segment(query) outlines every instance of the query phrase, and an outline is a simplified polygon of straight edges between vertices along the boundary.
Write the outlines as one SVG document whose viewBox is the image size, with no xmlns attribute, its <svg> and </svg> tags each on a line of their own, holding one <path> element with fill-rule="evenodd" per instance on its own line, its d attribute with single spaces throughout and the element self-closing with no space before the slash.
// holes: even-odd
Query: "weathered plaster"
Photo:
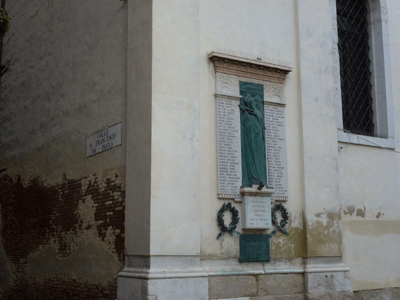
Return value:
<svg viewBox="0 0 400 300">
<path fill-rule="evenodd" d="M 297 17 L 297 59 L 299 71 L 301 75 L 298 79 L 299 84 L 298 89 L 300 105 L 299 113 L 301 117 L 302 158 L 304 177 L 302 182 L 304 186 L 303 207 L 306 221 L 307 257 L 320 256 L 341 256 L 340 208 L 339 192 L 338 185 L 337 121 L 336 98 L 338 91 L 335 86 L 334 37 L 337 33 L 332 29 L 333 25 L 331 1 L 323 1 L 303 0 L 296 1 Z"/>
<path fill-rule="evenodd" d="M 107 293 L 111 286 L 111 295 L 116 292 L 115 282 L 117 273 L 124 267 L 124 203 L 125 191 L 117 169 L 105 175 L 102 183 L 95 175 L 82 179 L 72 180 L 63 175 L 61 184 L 52 185 L 38 178 L 23 181 L 20 176 L 15 179 L 7 175 L 0 177 L 1 232 L 0 251 L 5 254 L 0 270 L 1 297 L 5 299 L 11 294 L 20 295 L 35 289 L 39 300 L 46 289 L 54 288 L 55 280 L 71 283 L 70 291 L 74 291 L 86 285 L 89 292 L 88 297 L 95 297 L 96 293 Z M 54 293 L 62 293 L 60 288 L 55 288 Z M 75 281 L 79 281 L 79 285 L 71 285 Z"/>
<path fill-rule="evenodd" d="M 400 221 L 396 220 L 385 220 L 373 218 L 372 220 L 363 219 L 359 219 L 343 221 L 342 225 L 343 235 L 343 244 L 344 262 L 350 268 L 351 282 L 354 290 L 376 289 L 399 286 L 400 282 L 398 271 L 400 268 L 400 255 L 398 249 L 400 249 Z"/>
<path fill-rule="evenodd" d="M 345 215 L 349 214 L 351 217 L 355 211 L 355 206 L 353 205 L 348 206 L 346 207 L 347 211 L 345 210 L 343 210 L 344 214 Z"/>
<path fill-rule="evenodd" d="M 307 257 L 320 256 L 341 256 L 341 245 L 340 216 L 340 212 L 324 211 L 325 212 L 316 213 L 315 216 L 317 220 L 311 223 L 307 223 Z"/>
<path fill-rule="evenodd" d="M 359 217 L 365 218 L 365 211 L 366 209 L 364 205 L 364 209 L 358 208 L 356 212 L 356 216 L 361 216 Z"/>
<path fill-rule="evenodd" d="M 70 246 L 74 249 L 70 256 L 64 257 L 60 257 L 55 245 L 50 244 L 37 252 L 30 255 L 27 259 L 27 271 L 26 276 L 29 277 L 41 278 L 52 277 L 68 278 L 70 277 L 98 284 L 102 284 L 114 280 L 116 275 L 123 267 L 123 262 L 119 261 L 118 257 L 110 251 L 109 246 L 103 241 L 97 237 L 87 238 L 89 237 L 80 237 Z"/>
<path fill-rule="evenodd" d="M 271 258 L 288 258 L 305 257 L 306 251 L 306 240 L 305 231 L 303 227 L 306 224 L 304 219 L 304 215 L 296 214 L 295 212 L 291 212 L 289 222 L 286 228 L 288 230 L 289 236 L 287 236 L 280 231 L 273 235 L 271 239 Z M 278 220 L 280 222 L 279 217 Z"/>
<path fill-rule="evenodd" d="M 86 159 L 84 142 L 86 137 L 101 129 L 121 121 L 123 126 L 122 131 L 125 138 L 126 80 L 126 2 L 111 2 L 104 0 L 90 0 L 83 3 L 48 1 L 44 3 L 32 3 L 28 5 L 26 0 L 18 0 L 6 5 L 13 23 L 3 42 L 3 62 L 10 68 L 2 78 L 0 107 L 2 112 L 0 140 L 0 168 L 7 167 L 10 175 L 20 175 L 27 179 L 41 176 L 51 184 L 57 184 L 63 173 L 67 173 L 68 178 L 79 178 L 101 170 L 125 164 L 125 151 L 123 146 L 110 150 L 104 155 L 99 155 Z"/>
<path fill-rule="evenodd" d="M 399 287 L 400 285 L 400 276 L 398 277 L 397 277 L 392 280 L 384 280 L 380 281 L 370 280 L 358 280 L 351 278 L 351 283 L 355 291 L 377 290 L 380 289 L 394 287 Z M 391 298 L 390 299 L 396 300 L 399 298 Z"/>
<path fill-rule="evenodd" d="M 345 226 L 345 231 L 351 232 L 353 234 L 360 236 L 364 236 L 374 238 L 392 234 L 396 235 L 400 235 L 400 220 L 352 220 L 344 222 Z"/>
</svg>

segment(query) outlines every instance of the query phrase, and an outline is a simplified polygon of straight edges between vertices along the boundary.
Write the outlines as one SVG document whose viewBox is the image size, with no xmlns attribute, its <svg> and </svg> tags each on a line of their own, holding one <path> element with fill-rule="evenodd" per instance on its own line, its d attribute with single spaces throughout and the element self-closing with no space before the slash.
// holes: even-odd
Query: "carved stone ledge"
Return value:
<svg viewBox="0 0 400 300">
<path fill-rule="evenodd" d="M 292 71 L 291 67 L 286 66 L 269 62 L 247 58 L 240 57 L 235 55 L 227 54 L 219 52 L 211 52 L 209 55 L 209 59 L 213 62 L 215 71 L 218 73 L 220 73 L 242 77 L 256 79 L 278 83 L 283 84 L 287 74 Z"/>
<path fill-rule="evenodd" d="M 274 192 L 274 190 L 273 189 L 264 187 L 260 190 L 258 189 L 258 185 L 253 185 L 253 187 L 241 187 L 240 189 L 240 193 L 244 196 L 254 196 L 267 197 L 271 196 Z"/>
</svg>

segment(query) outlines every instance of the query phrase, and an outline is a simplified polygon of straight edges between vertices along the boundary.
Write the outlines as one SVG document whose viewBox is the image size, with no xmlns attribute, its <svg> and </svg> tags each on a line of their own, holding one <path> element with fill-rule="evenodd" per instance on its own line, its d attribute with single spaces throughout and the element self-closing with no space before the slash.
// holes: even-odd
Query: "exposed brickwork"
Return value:
<svg viewBox="0 0 400 300">
<path fill-rule="evenodd" d="M 79 2 L 73 1 L 49 1 L 7 0 L 6 7 L 12 20 L 10 31 L 3 39 L 3 62 L 9 68 L 1 79 L 0 92 L 0 170 L 7 170 L 8 175 L 0 174 L 0 299 L 42 299 L 116 299 L 116 276 L 124 265 L 124 250 L 125 148 L 120 146 L 89 158 L 85 157 L 85 138 L 102 129 L 122 121 L 122 131 L 125 135 L 126 96 L 127 3 L 123 1 L 93 0 Z"/>
<path fill-rule="evenodd" d="M 21 300 L 25 299 L 36 300 L 50 299 L 59 300 L 81 300 L 85 299 L 94 300 L 103 300 L 116 299 L 115 286 L 116 288 L 116 280 L 104 284 L 104 285 L 87 282 L 80 280 L 56 278 L 47 278 L 40 281 L 33 278 L 27 279 L 20 279 L 10 288 L 1 294 L 1 299 L 16 299 Z"/>
<path fill-rule="evenodd" d="M 77 180 L 63 179 L 62 185 L 48 186 L 36 178 L 24 184 L 20 177 L 14 179 L 8 176 L 0 177 L 1 235 L 1 240 L 6 258 L 6 268 L 9 272 L 8 278 L 2 278 L 9 283 L 0 290 L 0 299 L 116 299 L 116 275 L 123 265 L 124 257 L 124 207 L 125 191 L 117 173 L 111 172 L 103 183 L 94 176 Z M 73 265 L 77 256 L 85 264 L 83 272 L 79 260 Z M 115 267 L 111 273 L 109 266 Z"/>
</svg>

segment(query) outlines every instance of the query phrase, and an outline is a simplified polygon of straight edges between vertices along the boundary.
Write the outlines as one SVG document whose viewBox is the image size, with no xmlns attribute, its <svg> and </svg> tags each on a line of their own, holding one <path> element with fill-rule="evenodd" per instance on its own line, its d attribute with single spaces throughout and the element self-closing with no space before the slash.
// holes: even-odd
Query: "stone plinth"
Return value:
<svg viewBox="0 0 400 300">
<path fill-rule="evenodd" d="M 266 189 L 265 187 L 260 190 L 259 191 L 257 186 L 252 187 L 242 187 L 240 191 L 242 195 L 243 203 L 243 209 L 242 216 L 243 222 L 242 229 L 261 229 L 263 230 L 271 228 L 271 195 L 274 191 L 271 189 Z"/>
</svg>

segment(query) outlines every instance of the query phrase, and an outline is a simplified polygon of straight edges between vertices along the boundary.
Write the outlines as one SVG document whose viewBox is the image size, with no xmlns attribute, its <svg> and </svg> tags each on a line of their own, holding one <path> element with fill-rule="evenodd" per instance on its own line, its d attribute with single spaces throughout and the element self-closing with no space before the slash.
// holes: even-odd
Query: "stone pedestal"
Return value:
<svg viewBox="0 0 400 300">
<path fill-rule="evenodd" d="M 274 192 L 273 189 L 266 189 L 265 187 L 259 190 L 257 185 L 252 187 L 242 187 L 240 190 L 242 197 L 243 204 L 242 219 L 243 223 L 242 225 L 242 229 L 259 229 L 263 230 L 271 228 L 271 194 Z"/>
</svg>

